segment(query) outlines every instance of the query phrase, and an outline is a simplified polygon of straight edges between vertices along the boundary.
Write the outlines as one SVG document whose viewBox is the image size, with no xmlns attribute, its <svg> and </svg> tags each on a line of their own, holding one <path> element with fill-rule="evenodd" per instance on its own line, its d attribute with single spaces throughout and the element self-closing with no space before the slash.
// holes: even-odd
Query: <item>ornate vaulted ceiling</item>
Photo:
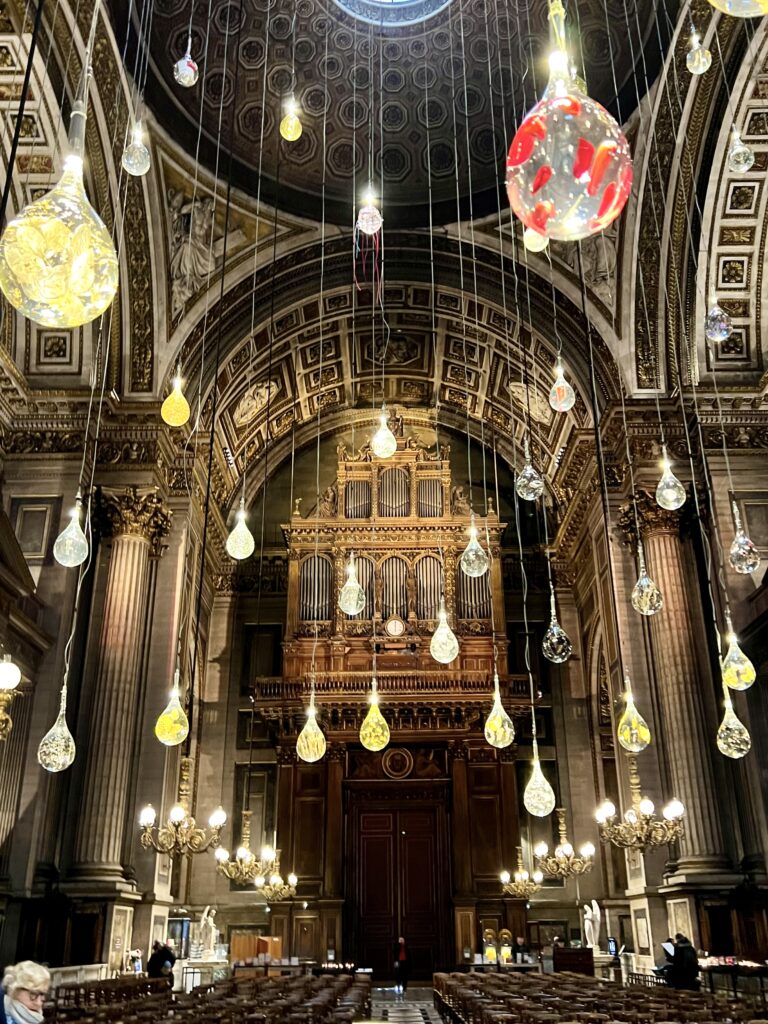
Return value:
<svg viewBox="0 0 768 1024">
<path fill-rule="evenodd" d="M 368 183 L 370 152 L 377 187 L 383 170 L 385 215 L 389 224 L 427 224 L 430 177 L 435 222 L 457 221 L 456 176 L 458 172 L 462 217 L 470 211 L 466 198 L 471 192 L 475 216 L 495 208 L 506 149 L 514 126 L 544 86 L 548 32 L 546 2 L 454 0 L 423 21 L 420 10 L 440 6 L 426 0 L 404 3 L 347 0 L 343 8 L 333 0 L 242 0 L 197 0 L 192 11 L 192 51 L 201 64 L 200 80 L 194 89 L 183 89 L 173 81 L 172 65 L 185 52 L 190 16 L 187 0 L 158 0 L 154 5 L 147 101 L 167 129 L 191 154 L 197 151 L 197 127 L 202 118 L 201 158 L 211 167 L 216 165 L 216 140 L 221 136 L 220 168 L 232 137 L 234 182 L 254 195 L 258 188 L 258 169 L 263 168 L 262 197 L 286 210 L 319 219 L 324 180 L 326 219 L 343 225 L 352 223 L 353 195 Z M 616 101 L 613 72 L 605 54 L 612 51 L 619 91 L 632 72 L 632 62 L 649 39 L 654 43 L 652 0 L 637 0 L 637 18 L 627 31 L 623 4 L 611 0 L 584 0 L 578 7 L 579 38 L 591 94 L 611 107 Z M 296 96 L 303 110 L 304 133 L 296 143 L 282 143 L 277 130 L 283 102 L 291 88 L 294 9 Z M 126 0 L 111 0 L 117 35 L 124 36 L 129 7 Z M 626 118 L 635 100 L 627 94 L 621 108 Z M 132 6 L 136 25 L 141 17 L 141 4 Z M 263 110 L 263 85 L 266 74 L 267 102 Z M 412 24 L 394 24 L 399 15 Z"/>
</svg>

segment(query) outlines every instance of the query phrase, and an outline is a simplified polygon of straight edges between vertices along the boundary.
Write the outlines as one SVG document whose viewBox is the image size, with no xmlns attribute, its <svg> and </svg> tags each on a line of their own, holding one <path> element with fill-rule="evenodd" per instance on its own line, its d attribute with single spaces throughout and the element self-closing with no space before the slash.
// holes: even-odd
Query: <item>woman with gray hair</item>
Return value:
<svg viewBox="0 0 768 1024">
<path fill-rule="evenodd" d="M 47 968 L 31 960 L 26 960 L 6 968 L 2 982 L 3 1003 L 0 1012 L 0 1024 L 40 1024 L 43 1020 L 43 1005 L 50 986 L 50 974 Z"/>
</svg>

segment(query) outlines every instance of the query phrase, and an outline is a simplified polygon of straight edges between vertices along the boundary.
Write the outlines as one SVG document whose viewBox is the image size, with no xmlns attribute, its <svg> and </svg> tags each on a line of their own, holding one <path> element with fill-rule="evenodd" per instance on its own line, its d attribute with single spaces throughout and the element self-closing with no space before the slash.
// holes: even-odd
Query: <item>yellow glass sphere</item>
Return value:
<svg viewBox="0 0 768 1024">
<path fill-rule="evenodd" d="M 89 323 L 106 310 L 113 300 L 118 286 L 118 264 L 116 251 L 109 232 L 88 201 L 83 185 L 82 158 L 71 154 L 66 160 L 64 172 L 59 182 L 51 191 L 26 207 L 8 225 L 0 241 L 0 288 L 11 305 L 25 316 L 44 327 L 55 328 L 73 328 Z"/>
<path fill-rule="evenodd" d="M 632 753 L 639 753 L 648 747 L 651 741 L 651 733 L 648 724 L 636 708 L 631 691 L 628 686 L 626 694 L 626 705 L 617 725 L 617 738 L 622 748 Z"/>
<path fill-rule="evenodd" d="M 359 732 L 360 743 L 367 749 L 374 752 L 381 750 L 386 746 L 390 738 L 390 731 L 378 705 L 378 697 L 374 694 L 371 698 L 371 702 L 369 710 Z"/>
<path fill-rule="evenodd" d="M 500 695 L 497 689 L 495 696 L 493 707 L 485 723 L 484 734 L 488 743 L 495 748 L 502 749 L 511 745 L 515 737 L 515 732 L 512 720 L 502 705 Z"/>
<path fill-rule="evenodd" d="M 745 690 L 752 686 L 756 678 L 756 671 L 752 662 L 744 653 L 739 646 L 735 636 L 730 634 L 728 650 L 722 664 L 722 679 L 727 686 L 735 690 Z"/>
<path fill-rule="evenodd" d="M 287 141 L 294 142 L 300 138 L 303 130 L 301 122 L 297 114 L 289 112 L 281 120 L 279 129 L 281 137 Z"/>
<path fill-rule="evenodd" d="M 181 379 L 177 376 L 173 381 L 173 387 L 171 392 L 164 401 L 161 407 L 161 417 L 166 424 L 173 427 L 183 426 L 190 418 L 190 407 L 181 389 Z"/>
<path fill-rule="evenodd" d="M 305 762 L 312 763 L 321 759 L 326 751 L 326 739 L 316 720 L 316 711 L 313 705 L 308 710 L 307 720 L 297 739 L 296 748 L 297 756 Z"/>
<path fill-rule="evenodd" d="M 155 726 L 155 735 L 160 742 L 167 746 L 177 746 L 187 738 L 189 731 L 189 721 L 180 701 L 179 691 L 174 686 L 169 702 L 157 719 Z"/>
</svg>

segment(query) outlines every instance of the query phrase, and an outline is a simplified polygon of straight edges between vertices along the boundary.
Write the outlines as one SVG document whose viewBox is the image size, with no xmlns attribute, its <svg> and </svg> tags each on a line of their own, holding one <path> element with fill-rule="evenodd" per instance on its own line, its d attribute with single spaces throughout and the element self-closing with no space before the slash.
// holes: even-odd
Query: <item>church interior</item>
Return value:
<svg viewBox="0 0 768 1024">
<path fill-rule="evenodd" d="M 762 315 L 768 212 L 768 0 L 0 0 L 0 99 L 4 180 L 0 212 L 0 922 L 5 1024 L 43 1021 L 346 1024 L 368 1017 L 397 1024 L 757 1021 L 768 1015 L 768 698 L 768 373 Z"/>
</svg>

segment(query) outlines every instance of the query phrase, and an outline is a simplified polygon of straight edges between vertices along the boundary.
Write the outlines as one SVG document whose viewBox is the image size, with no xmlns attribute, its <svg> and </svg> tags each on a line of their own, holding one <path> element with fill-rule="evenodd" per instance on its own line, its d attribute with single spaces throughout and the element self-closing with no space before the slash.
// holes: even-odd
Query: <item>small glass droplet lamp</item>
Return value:
<svg viewBox="0 0 768 1024">
<path fill-rule="evenodd" d="M 657 586 L 647 573 L 642 542 L 638 542 L 638 550 L 639 572 L 638 579 L 631 593 L 631 604 L 636 611 L 645 616 L 651 616 L 659 612 L 663 606 L 663 598 Z"/>
<path fill-rule="evenodd" d="M 76 567 L 80 565 L 87 559 L 89 551 L 88 541 L 82 529 L 80 522 L 80 517 L 82 506 L 81 492 L 78 490 L 75 501 L 75 505 L 70 513 L 70 521 L 66 528 L 61 532 L 54 543 L 53 552 L 55 560 L 64 567 Z"/>
<path fill-rule="evenodd" d="M 121 164 L 125 171 L 132 176 L 143 176 L 149 171 L 151 160 L 149 151 L 144 142 L 144 137 L 142 124 L 139 119 L 132 127 L 129 143 L 125 146 L 121 159 Z"/>
<path fill-rule="evenodd" d="M 534 467 L 531 460 L 529 441 L 526 435 L 524 442 L 525 463 L 521 471 L 516 475 L 515 488 L 519 498 L 528 501 L 534 501 L 541 496 L 544 490 L 544 480 Z"/>
<path fill-rule="evenodd" d="M 564 370 L 561 360 L 558 357 L 556 365 L 556 377 L 549 394 L 549 404 L 554 411 L 564 413 L 573 408 L 576 400 L 575 392 L 569 382 L 565 379 Z"/>
<path fill-rule="evenodd" d="M 226 542 L 226 550 L 230 557 L 236 560 L 243 560 L 251 556 L 255 548 L 255 540 L 246 523 L 245 500 L 242 496 L 236 516 L 236 523 L 229 535 Z"/>
<path fill-rule="evenodd" d="M 76 751 L 74 738 L 68 728 L 66 718 L 67 689 L 65 684 L 62 688 L 58 715 L 54 724 L 41 740 L 37 753 L 37 759 L 42 768 L 52 773 L 58 773 L 70 767 L 75 758 Z"/>
<path fill-rule="evenodd" d="M 565 13 L 561 0 L 549 0 L 549 18 L 552 47 L 549 82 L 543 97 L 524 118 L 512 141 L 507 158 L 506 189 L 512 210 L 526 227 L 549 239 L 575 242 L 605 229 L 620 214 L 630 193 L 633 172 L 629 145 L 617 122 L 602 106 L 586 95 L 571 67 L 565 45 Z"/>
<path fill-rule="evenodd" d="M 171 391 L 162 404 L 161 409 L 161 417 L 166 424 L 173 427 L 180 427 L 188 422 L 190 415 L 190 407 L 182 391 L 182 379 L 178 370 L 176 375 L 173 379 Z"/>
<path fill-rule="evenodd" d="M 722 679 L 724 684 L 732 690 L 745 690 L 752 686 L 756 678 L 756 671 L 752 662 L 741 649 L 733 629 L 730 613 L 726 611 L 726 640 L 728 648 L 722 663 Z"/>
<path fill-rule="evenodd" d="M 617 727 L 617 739 L 622 748 L 631 753 L 639 753 L 647 748 L 651 741 L 651 733 L 646 721 L 638 711 L 635 705 L 629 677 L 625 674 L 625 708 L 619 719 Z"/>
<path fill-rule="evenodd" d="M 542 652 L 549 661 L 555 664 L 561 664 L 568 660 L 572 653 L 572 644 L 568 636 L 558 622 L 557 617 L 554 588 L 550 585 L 550 606 L 551 614 L 550 623 L 542 641 Z"/>
<path fill-rule="evenodd" d="M 315 704 L 314 691 L 310 699 L 310 704 L 307 710 L 307 720 L 298 737 L 296 746 L 297 756 L 304 762 L 313 763 L 321 759 L 326 751 L 326 739 L 317 721 L 317 714 Z"/>
<path fill-rule="evenodd" d="M 285 111 L 279 127 L 280 134 L 283 139 L 289 142 L 296 142 L 301 136 L 303 128 L 299 115 L 299 108 L 294 96 L 292 94 L 285 105 Z"/>
<path fill-rule="evenodd" d="M 678 509 L 685 503 L 686 497 L 685 489 L 680 481 L 671 470 L 671 464 L 668 457 L 666 445 L 662 443 L 662 475 L 656 489 L 656 500 L 660 507 L 669 511 L 674 511 Z"/>
<path fill-rule="evenodd" d="M 470 539 L 460 558 L 460 565 L 463 572 L 468 576 L 477 578 L 482 576 L 487 572 L 489 565 L 488 557 L 478 540 L 478 533 L 475 523 L 474 511 L 471 515 L 469 531 Z"/>
<path fill-rule="evenodd" d="M 371 448 L 373 452 L 378 458 L 385 459 L 390 457 L 397 451 L 397 441 L 395 436 L 388 426 L 388 415 L 385 406 L 382 406 L 379 422 L 379 429 L 376 431 L 371 439 Z"/>
<path fill-rule="evenodd" d="M 745 174 L 753 167 L 755 160 L 755 154 L 751 147 L 747 145 L 743 142 L 737 129 L 734 127 L 732 130 L 732 136 L 727 155 L 728 167 L 732 173 L 741 174 Z"/>
<path fill-rule="evenodd" d="M 716 343 L 720 343 L 728 339 L 732 332 L 732 322 L 730 317 L 717 302 L 716 296 L 712 295 L 710 299 L 709 307 L 705 319 L 705 334 L 707 339 L 711 342 Z"/>
<path fill-rule="evenodd" d="M 554 810 L 556 802 L 555 793 L 543 774 L 539 760 L 537 740 L 533 737 L 533 752 L 532 771 L 525 789 L 523 802 L 526 809 L 530 814 L 539 817 L 546 817 Z"/>
<path fill-rule="evenodd" d="M 453 661 L 458 656 L 460 648 L 459 642 L 448 623 L 447 614 L 443 597 L 441 597 L 438 613 L 438 624 L 432 636 L 430 643 L 430 653 L 435 660 L 443 664 L 447 664 Z"/>
<path fill-rule="evenodd" d="M 506 748 L 514 742 L 515 732 L 512 720 L 504 708 L 501 699 L 498 674 L 494 670 L 494 699 L 492 709 L 486 720 L 484 728 L 485 738 L 490 745 L 498 749 Z"/>
<path fill-rule="evenodd" d="M 736 572 L 745 575 L 753 573 L 759 567 L 761 559 L 757 548 L 742 528 L 741 518 L 737 504 L 733 500 L 732 507 L 735 529 L 735 535 L 729 550 L 729 563 Z"/>
<path fill-rule="evenodd" d="M 173 685 L 168 703 L 157 719 L 155 726 L 155 734 L 158 740 L 166 746 L 177 746 L 187 738 L 189 731 L 189 721 L 180 700 L 180 673 L 177 667 L 174 677 Z"/>
<path fill-rule="evenodd" d="M 729 695 L 725 688 L 724 707 L 724 714 L 718 730 L 716 740 L 718 748 L 723 755 L 735 760 L 742 758 L 751 750 L 751 737 L 747 729 L 736 715 Z"/>
<path fill-rule="evenodd" d="M 65 159 L 62 177 L 53 189 L 26 207 L 8 224 L 0 240 L 0 288 L 10 304 L 23 315 L 43 327 L 69 329 L 85 325 L 103 313 L 113 301 L 118 285 L 118 259 L 110 233 L 87 199 L 83 182 L 83 167 L 87 94 L 92 69 L 88 66 L 71 115 L 69 140 L 70 152 Z"/>
<path fill-rule="evenodd" d="M 338 604 L 341 610 L 346 614 L 351 616 L 358 615 L 363 611 L 366 601 L 365 592 L 357 580 L 354 552 L 350 552 L 350 556 L 346 569 L 346 580 L 339 594 Z"/>
<path fill-rule="evenodd" d="M 196 84 L 199 74 L 199 69 L 197 64 L 192 58 L 191 53 L 192 37 L 189 35 L 185 55 L 174 64 L 173 71 L 175 81 L 184 88 L 191 88 Z"/>
<path fill-rule="evenodd" d="M 699 36 L 697 32 L 693 32 L 690 41 L 690 48 L 686 57 L 686 65 L 690 74 L 694 76 L 699 76 L 704 74 L 710 67 L 712 63 L 712 56 L 710 50 L 701 44 Z"/>
<path fill-rule="evenodd" d="M 376 676 L 372 676 L 371 692 L 369 699 L 369 709 L 359 731 L 360 742 L 367 749 L 374 752 L 382 750 L 387 744 L 390 738 L 389 727 L 380 710 Z"/>
</svg>

